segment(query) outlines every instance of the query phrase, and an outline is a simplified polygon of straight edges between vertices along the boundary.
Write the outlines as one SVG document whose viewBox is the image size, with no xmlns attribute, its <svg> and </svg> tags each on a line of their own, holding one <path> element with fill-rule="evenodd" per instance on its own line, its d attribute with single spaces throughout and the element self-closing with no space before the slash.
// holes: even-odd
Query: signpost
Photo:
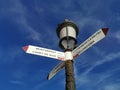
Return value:
<svg viewBox="0 0 120 90">
<path fill-rule="evenodd" d="M 24 46 L 23 49 L 26 53 L 37 55 L 47 57 L 56 59 L 64 61 L 65 59 L 65 54 L 62 52 L 54 50 L 44 48 L 30 45 L 26 46 Z"/>
<path fill-rule="evenodd" d="M 101 40 L 105 37 L 109 29 L 107 28 L 103 28 L 99 30 L 91 36 L 80 45 L 72 51 L 74 57 L 76 57 L 81 54 L 93 45 L 100 41 Z"/>
<path fill-rule="evenodd" d="M 109 29 L 107 28 L 103 28 L 101 29 L 95 33 L 86 40 L 76 48 L 72 51 L 73 57 L 74 59 L 81 54 L 86 50 L 96 43 L 103 39 L 103 37 L 104 39 Z M 57 66 L 57 68 L 55 68 L 50 72 L 48 76 L 50 80 L 54 75 L 58 74 L 56 72 L 55 74 L 51 76 L 51 75 L 54 71 L 54 70 L 58 69 L 56 70 L 60 71 L 62 66 L 62 69 L 64 65 L 65 67 L 65 63 L 64 62 L 60 62 Z"/>
<path fill-rule="evenodd" d="M 62 52 L 58 51 L 45 48 L 34 46 L 32 45 L 24 46 L 23 49 L 26 53 L 42 56 L 51 58 L 61 60 L 61 62 L 54 68 L 53 69 L 49 74 L 47 78 L 49 80 L 57 74 L 61 69 L 65 67 L 66 75 L 66 90 L 76 90 L 75 80 L 74 76 L 73 59 L 74 59 L 84 52 L 89 48 L 104 38 L 105 38 L 109 29 L 107 28 L 103 28 L 98 30 L 97 32 L 90 36 L 90 37 L 77 47 L 75 49 L 75 47 L 77 43 L 76 36 L 78 33 L 78 29 L 76 25 L 77 24 L 75 24 L 67 19 L 65 19 L 65 21 L 58 26 L 57 31 L 58 36 L 60 39 L 60 41 L 59 46 L 66 52 Z"/>
</svg>

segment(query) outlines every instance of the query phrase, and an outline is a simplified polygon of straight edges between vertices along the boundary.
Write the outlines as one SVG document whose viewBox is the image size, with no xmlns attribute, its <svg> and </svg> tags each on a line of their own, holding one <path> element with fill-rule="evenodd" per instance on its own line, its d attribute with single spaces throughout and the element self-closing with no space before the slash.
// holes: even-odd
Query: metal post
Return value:
<svg viewBox="0 0 120 90">
<path fill-rule="evenodd" d="M 74 65 L 73 60 L 69 60 L 65 62 L 65 66 L 66 80 L 66 90 L 76 90 L 75 78 L 74 77 L 74 68 L 73 63 Z"/>
</svg>

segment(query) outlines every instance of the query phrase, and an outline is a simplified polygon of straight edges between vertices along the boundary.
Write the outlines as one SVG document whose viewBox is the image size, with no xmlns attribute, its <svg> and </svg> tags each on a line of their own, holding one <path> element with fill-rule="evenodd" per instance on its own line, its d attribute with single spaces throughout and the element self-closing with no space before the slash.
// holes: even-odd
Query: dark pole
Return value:
<svg viewBox="0 0 120 90">
<path fill-rule="evenodd" d="M 73 60 L 68 60 L 65 62 L 65 74 L 66 74 L 66 90 L 76 90 L 76 85 L 75 85 L 75 78 L 74 78 L 74 64 L 73 64 Z M 69 36 L 68 36 L 68 28 L 66 24 L 66 35 L 67 35 L 67 49 L 69 48 L 69 45 L 68 42 L 69 42 Z M 72 46 L 72 49 L 74 46 Z M 66 50 L 67 51 L 67 50 Z M 69 50 L 68 51 L 69 51 Z"/>
<path fill-rule="evenodd" d="M 74 66 L 73 60 L 69 60 L 65 62 L 65 66 L 66 80 L 66 90 L 76 90 L 76 87 L 74 75 L 74 68 L 73 64 Z"/>
</svg>

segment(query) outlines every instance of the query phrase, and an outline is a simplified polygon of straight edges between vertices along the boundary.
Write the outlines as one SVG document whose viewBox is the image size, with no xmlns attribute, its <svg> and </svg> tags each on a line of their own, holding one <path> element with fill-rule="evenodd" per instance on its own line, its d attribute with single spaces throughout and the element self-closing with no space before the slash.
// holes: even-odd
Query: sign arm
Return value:
<svg viewBox="0 0 120 90">
<path fill-rule="evenodd" d="M 72 51 L 73 57 L 75 58 L 81 54 L 93 45 L 95 44 L 101 40 L 106 36 L 109 29 L 110 28 L 103 28 L 99 30 L 91 36 L 85 41 Z"/>
<path fill-rule="evenodd" d="M 47 79 L 48 80 L 49 80 L 57 74 L 60 70 L 64 68 L 65 64 L 65 62 L 61 61 L 56 67 L 55 65 L 55 69 L 54 67 L 51 72 L 48 74 Z"/>
<path fill-rule="evenodd" d="M 42 56 L 56 59 L 63 61 L 64 61 L 65 56 L 64 52 L 62 52 L 50 49 L 39 47 L 31 45 L 27 45 L 29 46 L 24 46 L 23 49 L 25 52 L 30 54 Z"/>
</svg>

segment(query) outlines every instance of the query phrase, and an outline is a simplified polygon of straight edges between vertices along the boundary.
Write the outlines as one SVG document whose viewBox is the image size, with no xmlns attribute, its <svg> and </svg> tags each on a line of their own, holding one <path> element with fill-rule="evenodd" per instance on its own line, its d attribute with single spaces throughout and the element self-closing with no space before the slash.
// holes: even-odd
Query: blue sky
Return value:
<svg viewBox="0 0 120 90">
<path fill-rule="evenodd" d="M 75 76 L 76 80 L 77 90 L 120 90 L 120 27 L 120 0 L 51 0 L 0 0 L 0 90 L 65 90 L 65 74 L 64 70 L 58 73 L 54 78 L 47 82 L 46 76 L 59 61 L 52 59 L 27 54 L 22 51 L 21 47 L 29 44 L 38 46 L 52 49 L 62 51 L 58 46 L 59 40 L 56 33 L 56 29 L 58 24 L 62 22 L 66 18 L 68 18 L 76 23 L 79 28 L 79 34 L 77 38 L 79 44 L 81 43 L 100 28 L 109 26 L 110 30 L 106 38 L 105 38 L 82 54 L 75 60 Z"/>
</svg>

